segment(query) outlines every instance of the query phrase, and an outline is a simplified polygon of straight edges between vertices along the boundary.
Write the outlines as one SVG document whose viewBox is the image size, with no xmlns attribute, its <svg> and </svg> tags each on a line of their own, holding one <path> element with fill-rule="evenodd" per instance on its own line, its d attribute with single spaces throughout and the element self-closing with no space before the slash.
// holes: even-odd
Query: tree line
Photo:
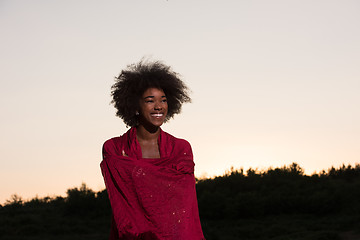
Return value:
<svg viewBox="0 0 360 240">
<path fill-rule="evenodd" d="M 310 176 L 304 174 L 304 170 L 298 164 L 294 163 L 289 166 L 285 166 L 280 168 L 271 168 L 266 171 L 257 171 L 253 169 L 249 169 L 245 174 L 243 169 L 235 170 L 233 169 L 224 175 L 210 179 L 199 180 L 197 186 L 197 190 L 201 215 L 205 218 L 212 219 L 234 219 L 258 216 L 289 214 L 304 214 L 321 215 L 338 214 L 360 214 L 360 165 L 358 164 L 353 167 L 344 165 L 336 169 L 333 167 L 327 171 L 323 171 L 319 173 L 315 173 Z"/>
</svg>

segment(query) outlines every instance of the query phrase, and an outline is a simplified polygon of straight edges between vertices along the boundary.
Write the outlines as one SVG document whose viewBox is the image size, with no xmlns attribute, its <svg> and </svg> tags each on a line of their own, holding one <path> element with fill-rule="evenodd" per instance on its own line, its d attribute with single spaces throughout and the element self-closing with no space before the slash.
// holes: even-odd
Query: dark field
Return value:
<svg viewBox="0 0 360 240">
<path fill-rule="evenodd" d="M 344 239 L 360 239 L 360 165 L 353 166 L 344 166 L 308 176 L 303 174 L 303 170 L 296 163 L 289 166 L 260 172 L 250 169 L 245 173 L 241 170 L 233 170 L 223 176 L 212 179 L 198 180 L 197 186 L 200 215 L 206 240 L 264 239 L 285 240 L 290 239 L 329 240 Z M 111 212 L 106 191 L 95 192 L 83 185 L 78 188 L 68 189 L 66 198 L 59 197 L 53 198 L 35 198 L 25 202 L 18 196 L 14 196 L 0 208 L 0 239 L 7 240 L 19 240 L 23 239 L 36 240 L 77 240 L 81 239 L 92 240 L 102 240 L 108 239 Z"/>
</svg>

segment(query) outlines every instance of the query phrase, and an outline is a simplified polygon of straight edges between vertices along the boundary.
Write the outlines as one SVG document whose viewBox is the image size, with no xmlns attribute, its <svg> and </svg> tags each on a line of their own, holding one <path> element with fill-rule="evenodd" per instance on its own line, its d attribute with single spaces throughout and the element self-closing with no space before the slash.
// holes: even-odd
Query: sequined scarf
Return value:
<svg viewBox="0 0 360 240">
<path fill-rule="evenodd" d="M 131 128 L 124 135 L 107 140 L 103 146 L 103 160 L 100 165 L 111 204 L 113 216 L 110 238 L 112 240 L 132 240 L 136 239 L 155 240 L 204 240 L 199 218 L 195 187 L 194 168 L 193 156 L 190 144 L 185 140 L 176 138 L 161 130 L 158 141 L 160 158 L 156 159 L 142 158 L 141 149 L 136 137 L 136 128 Z M 126 157 L 122 154 L 124 150 Z"/>
</svg>

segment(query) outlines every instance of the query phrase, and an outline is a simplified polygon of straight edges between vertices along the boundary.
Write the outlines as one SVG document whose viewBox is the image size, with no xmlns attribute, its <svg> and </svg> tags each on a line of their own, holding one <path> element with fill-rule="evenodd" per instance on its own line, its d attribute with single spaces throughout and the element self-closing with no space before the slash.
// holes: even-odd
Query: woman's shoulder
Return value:
<svg viewBox="0 0 360 240">
<path fill-rule="evenodd" d="M 163 132 L 166 137 L 166 140 L 167 144 L 171 144 L 174 151 L 177 152 L 183 152 L 192 155 L 192 151 L 190 143 L 186 140 L 181 138 L 176 137 L 166 132 Z"/>
<path fill-rule="evenodd" d="M 119 151 L 121 143 L 121 136 L 117 136 L 119 137 L 114 137 L 109 139 L 104 142 L 102 149 L 103 157 L 105 157 L 109 155 L 119 155 Z"/>
<path fill-rule="evenodd" d="M 104 157 L 108 155 L 121 155 L 122 157 L 122 152 L 124 147 L 123 145 L 130 141 L 134 136 L 135 132 L 134 128 L 131 128 L 124 133 L 123 135 L 111 138 L 105 141 L 103 145 L 103 155 Z"/>
</svg>

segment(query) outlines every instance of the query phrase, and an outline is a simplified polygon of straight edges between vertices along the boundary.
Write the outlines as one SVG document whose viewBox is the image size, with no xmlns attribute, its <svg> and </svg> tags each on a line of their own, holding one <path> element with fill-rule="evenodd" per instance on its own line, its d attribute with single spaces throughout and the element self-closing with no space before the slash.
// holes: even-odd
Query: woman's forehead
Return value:
<svg viewBox="0 0 360 240">
<path fill-rule="evenodd" d="M 156 96 L 165 97 L 165 94 L 163 90 L 159 88 L 152 87 L 147 89 L 146 89 L 143 94 L 142 96 L 145 97 L 153 96 L 154 97 Z"/>
</svg>

